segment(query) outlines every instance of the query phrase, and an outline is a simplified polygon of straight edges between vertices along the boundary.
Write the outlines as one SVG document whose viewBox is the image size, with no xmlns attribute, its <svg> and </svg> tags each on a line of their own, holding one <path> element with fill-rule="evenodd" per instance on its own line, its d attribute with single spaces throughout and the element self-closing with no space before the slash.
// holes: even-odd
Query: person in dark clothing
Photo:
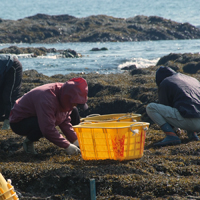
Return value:
<svg viewBox="0 0 200 200">
<path fill-rule="evenodd" d="M 196 133 L 200 131 L 200 82 L 194 78 L 181 73 L 176 72 L 170 68 L 161 66 L 156 73 L 156 83 L 158 87 L 158 97 L 159 103 L 151 103 L 147 105 L 146 110 L 148 115 L 155 123 L 159 125 L 166 135 L 165 139 L 153 145 L 158 146 L 163 146 L 175 144 L 179 144 L 182 142 L 176 133 L 176 131 L 178 128 L 182 129 L 186 131 L 189 139 L 190 140 L 198 141 L 199 139 Z"/>
<path fill-rule="evenodd" d="M 71 119 L 71 122 L 70 122 L 74 127 L 74 125 L 78 125 L 80 122 L 80 115 L 77 107 L 73 107 L 73 109 L 70 115 Z"/>
<path fill-rule="evenodd" d="M 15 57 L 10 55 L 0 55 L 0 121 L 3 121 L 2 131 L 3 130 L 9 129 L 9 118 L 10 112 L 15 102 L 21 95 L 21 91 L 22 71 L 22 65 L 19 60 Z"/>
</svg>

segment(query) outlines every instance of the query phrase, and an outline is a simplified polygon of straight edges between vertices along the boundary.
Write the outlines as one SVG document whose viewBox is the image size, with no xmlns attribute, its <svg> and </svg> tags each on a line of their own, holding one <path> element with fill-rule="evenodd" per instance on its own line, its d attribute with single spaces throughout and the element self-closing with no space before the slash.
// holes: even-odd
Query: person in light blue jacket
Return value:
<svg viewBox="0 0 200 200">
<path fill-rule="evenodd" d="M 161 66 L 156 73 L 156 83 L 158 87 L 158 97 L 159 103 L 151 103 L 147 105 L 146 110 L 148 115 L 155 123 L 159 125 L 166 135 L 165 139 L 153 145 L 158 146 L 163 146 L 176 144 L 180 144 L 181 141 L 177 134 L 175 130 L 179 128 L 187 131 L 188 138 L 191 140 L 198 141 L 199 139 L 196 132 L 200 132 L 200 82 L 196 79 L 190 76 L 180 73 L 176 72 L 170 68 Z"/>
</svg>

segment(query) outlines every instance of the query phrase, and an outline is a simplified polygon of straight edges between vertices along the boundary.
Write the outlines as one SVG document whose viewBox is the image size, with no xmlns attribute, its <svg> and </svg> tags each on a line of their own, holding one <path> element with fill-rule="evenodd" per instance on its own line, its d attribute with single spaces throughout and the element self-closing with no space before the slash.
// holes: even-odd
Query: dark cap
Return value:
<svg viewBox="0 0 200 200">
<path fill-rule="evenodd" d="M 88 105 L 86 103 L 84 104 L 78 104 L 77 107 L 81 109 L 86 110 L 88 109 Z"/>
</svg>

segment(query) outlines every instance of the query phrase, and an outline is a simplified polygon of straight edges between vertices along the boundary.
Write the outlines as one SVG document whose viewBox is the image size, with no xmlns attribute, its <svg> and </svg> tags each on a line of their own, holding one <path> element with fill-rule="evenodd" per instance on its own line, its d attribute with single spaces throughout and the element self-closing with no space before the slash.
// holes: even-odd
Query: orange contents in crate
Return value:
<svg viewBox="0 0 200 200">
<path fill-rule="evenodd" d="M 121 137 L 117 136 L 112 138 L 112 142 L 115 159 L 116 158 L 120 159 L 118 160 L 123 160 L 124 156 L 124 147 L 125 135 L 124 135 Z"/>
</svg>

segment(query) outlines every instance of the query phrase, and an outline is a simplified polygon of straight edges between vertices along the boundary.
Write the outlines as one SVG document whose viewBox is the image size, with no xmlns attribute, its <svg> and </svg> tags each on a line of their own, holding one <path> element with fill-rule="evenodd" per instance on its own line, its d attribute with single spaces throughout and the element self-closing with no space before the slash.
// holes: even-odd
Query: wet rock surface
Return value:
<svg viewBox="0 0 200 200">
<path fill-rule="evenodd" d="M 177 66 L 176 71 L 185 73 L 183 68 L 193 61 L 197 66 L 199 63 L 198 54 L 170 54 L 158 60 L 158 65 L 150 67 L 146 69 L 136 69 L 125 71 L 120 74 L 109 74 L 105 75 L 97 74 L 73 74 L 63 75 L 59 74 L 49 77 L 39 73 L 34 70 L 24 71 L 23 75 L 22 94 L 37 86 L 47 83 L 59 81 L 64 82 L 69 79 L 74 77 L 81 76 L 87 80 L 89 87 L 89 97 L 88 101 L 89 109 L 85 112 L 80 111 L 81 118 L 91 114 L 105 114 L 134 112 L 142 115 L 142 121 L 151 122 L 150 130 L 147 130 L 145 143 L 144 154 L 142 158 L 128 161 L 100 160 L 96 161 L 86 161 L 82 159 L 81 155 L 69 156 L 60 148 L 43 138 L 39 141 L 35 143 L 35 148 L 39 154 L 35 156 L 25 154 L 22 148 L 22 143 L 25 138 L 15 134 L 10 130 L 1 130 L 0 139 L 0 171 L 6 179 L 10 178 L 12 183 L 19 195 L 19 199 L 51 199 L 90 200 L 90 179 L 95 178 L 97 199 L 123 200 L 169 199 L 171 200 L 200 199 L 200 142 L 194 141 L 189 141 L 185 133 L 182 132 L 180 138 L 182 142 L 180 145 L 158 148 L 154 148 L 153 144 L 164 138 L 164 134 L 159 127 L 152 123 L 146 114 L 145 108 L 148 103 L 157 101 L 157 88 L 155 82 L 155 73 L 161 63 L 163 65 Z M 188 74 L 200 80 L 200 73 L 195 73 L 191 70 Z M 0 123 L 0 128 L 2 127 L 2 123 Z"/>
<path fill-rule="evenodd" d="M 1 43 L 17 43 L 21 42 L 26 43 L 44 43 L 67 42 L 99 42 L 134 41 L 157 40 L 165 40 L 188 39 L 200 39 L 200 29 L 188 23 L 180 23 L 160 17 L 154 16 L 149 17 L 141 15 L 125 19 L 123 18 L 115 18 L 110 16 L 102 15 L 90 16 L 82 18 L 78 18 L 68 15 L 52 15 L 38 14 L 36 15 L 17 20 L 8 20 L 0 19 L 0 39 Z"/>
</svg>

